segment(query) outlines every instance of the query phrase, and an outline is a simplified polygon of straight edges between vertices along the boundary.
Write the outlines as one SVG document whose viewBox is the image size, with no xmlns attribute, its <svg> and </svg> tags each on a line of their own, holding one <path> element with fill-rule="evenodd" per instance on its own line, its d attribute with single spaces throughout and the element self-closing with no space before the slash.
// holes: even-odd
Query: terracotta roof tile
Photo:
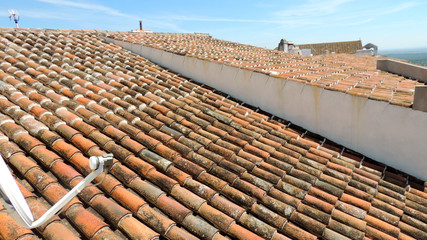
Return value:
<svg viewBox="0 0 427 240">
<path fill-rule="evenodd" d="M 65 211 L 34 232 L 22 228 L 6 215 L 5 209 L 0 206 L 1 237 L 6 239 L 25 238 L 65 238 L 201 239 L 282 239 L 393 238 L 426 238 L 427 208 L 426 193 L 405 184 L 408 178 L 384 169 L 370 161 L 362 161 L 362 157 L 337 145 L 316 136 L 276 118 L 272 120 L 269 114 L 250 107 L 211 88 L 188 80 L 143 58 L 112 44 L 108 44 L 99 37 L 102 33 L 78 31 L 2 30 L 0 34 L 0 86 L 0 152 L 14 173 L 18 182 L 26 182 L 27 188 L 20 185 L 36 217 L 54 203 L 88 174 L 88 156 L 113 153 L 115 157 L 113 166 L 100 185 L 86 188 L 66 207 Z M 400 84 L 402 95 L 392 95 L 404 104 L 410 102 L 412 83 L 383 73 L 377 76 L 363 62 L 355 71 L 346 63 L 348 56 L 318 57 L 314 63 L 303 57 L 290 57 L 277 53 L 277 63 L 254 67 L 260 71 L 294 65 L 291 74 L 300 81 L 326 86 L 330 84 L 348 84 L 346 89 L 379 89 L 385 85 Z M 233 61 L 229 52 L 218 50 L 230 43 L 218 41 L 221 47 L 211 50 L 223 56 L 216 57 L 234 64 L 243 60 Z M 268 55 L 249 55 L 254 49 L 239 48 L 248 54 L 247 59 L 256 58 L 268 62 Z M 168 40 L 164 42 L 155 40 L 169 35 L 151 35 L 159 48 L 168 49 Z M 324 79 L 309 77 L 316 74 L 312 67 L 319 69 L 318 75 L 326 74 Z M 355 79 L 344 79 L 346 72 L 351 72 Z M 201 56 L 190 48 L 187 55 Z M 192 34 L 182 36 L 184 40 Z M 101 175 L 94 182 L 102 180 Z"/>
<path fill-rule="evenodd" d="M 283 229 L 283 231 L 284 231 L 290 236 L 297 239 L 316 239 L 318 238 L 314 235 L 308 232 L 307 232 L 293 224 L 289 222 L 288 222 Z"/>
<path fill-rule="evenodd" d="M 5 210 L 1 210 L 3 211 L 0 211 L 0 222 L 2 223 L 0 226 L 1 232 L 0 230 L 0 235 L 4 238 L 16 239 L 20 238 L 24 236 L 27 238 L 32 239 L 39 239 L 32 231 L 21 226 L 13 220 L 13 219 Z"/>
<path fill-rule="evenodd" d="M 407 107 L 412 104 L 414 87 L 418 83 L 384 72 L 376 72 L 374 58 L 357 56 L 346 54 L 321 55 L 313 57 L 306 57 L 225 41 L 204 36 L 195 36 L 191 34 L 136 34 L 114 33 L 107 36 L 111 38 L 139 43 L 149 47 L 158 47 L 161 43 L 163 50 L 174 53 L 225 64 L 229 64 L 255 71 L 269 74 L 274 71 L 273 76 L 280 77 L 322 87 L 327 89 L 341 91 L 346 93 L 358 95 Z M 252 67 L 255 60 L 259 65 Z"/>
</svg>

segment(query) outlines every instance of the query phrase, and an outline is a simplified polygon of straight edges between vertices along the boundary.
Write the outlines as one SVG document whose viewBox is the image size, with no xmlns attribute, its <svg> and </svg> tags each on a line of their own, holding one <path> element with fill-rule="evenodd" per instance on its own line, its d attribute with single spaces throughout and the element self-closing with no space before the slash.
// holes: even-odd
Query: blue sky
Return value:
<svg viewBox="0 0 427 240">
<path fill-rule="evenodd" d="M 290 1 L 286 0 L 254 1 L 233 0 L 195 1 L 176 0 L 156 1 L 109 0 L 105 1 L 95 0 L 11 0 L 7 1 L 3 0 L 0 9 L 0 27 L 14 27 L 13 23 L 8 20 L 8 9 L 17 9 L 21 15 L 20 27 L 30 28 L 121 30 L 129 30 L 139 28 L 138 20 L 142 20 L 145 29 L 161 32 L 203 32 L 210 33 L 213 37 L 262 47 L 275 48 L 281 38 L 293 41 L 297 44 L 356 40 L 361 39 L 363 44 L 370 42 L 378 45 L 380 49 L 391 49 L 407 47 L 427 47 L 427 1 L 421 0 L 398 1 L 394 0 L 318 0 Z"/>
</svg>

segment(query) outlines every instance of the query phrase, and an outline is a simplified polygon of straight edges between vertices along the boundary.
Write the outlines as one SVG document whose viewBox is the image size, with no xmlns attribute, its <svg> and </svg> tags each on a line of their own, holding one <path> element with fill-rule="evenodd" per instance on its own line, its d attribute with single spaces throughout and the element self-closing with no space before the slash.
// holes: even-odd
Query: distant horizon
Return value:
<svg viewBox="0 0 427 240">
<path fill-rule="evenodd" d="M 381 49 L 379 49 L 379 52 L 394 53 L 401 53 L 399 52 L 405 53 L 409 53 L 413 52 L 415 53 L 422 52 L 426 52 L 427 54 L 427 46 L 422 46 L 424 47 L 415 47 L 399 48 Z"/>
<path fill-rule="evenodd" d="M 401 59 L 409 61 L 411 63 L 420 65 L 427 66 L 427 48 L 408 48 L 404 49 L 400 49 L 380 51 L 379 50 L 379 55 L 387 57 L 389 57 L 397 59 Z"/>
</svg>

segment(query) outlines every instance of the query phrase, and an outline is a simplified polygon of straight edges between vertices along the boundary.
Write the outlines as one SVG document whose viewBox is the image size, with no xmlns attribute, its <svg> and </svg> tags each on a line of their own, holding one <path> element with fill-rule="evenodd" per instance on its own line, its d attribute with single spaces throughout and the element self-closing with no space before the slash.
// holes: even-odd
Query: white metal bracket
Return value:
<svg viewBox="0 0 427 240">
<path fill-rule="evenodd" d="M 13 218 L 17 222 L 24 227 L 29 228 L 35 228 L 41 226 L 55 215 L 78 194 L 99 175 L 103 172 L 107 173 L 113 162 L 113 154 L 107 154 L 103 156 L 93 156 L 89 158 L 89 166 L 93 171 L 87 176 L 55 204 L 38 219 L 35 221 L 27 203 L 1 155 L 0 156 L 0 200 Z"/>
</svg>

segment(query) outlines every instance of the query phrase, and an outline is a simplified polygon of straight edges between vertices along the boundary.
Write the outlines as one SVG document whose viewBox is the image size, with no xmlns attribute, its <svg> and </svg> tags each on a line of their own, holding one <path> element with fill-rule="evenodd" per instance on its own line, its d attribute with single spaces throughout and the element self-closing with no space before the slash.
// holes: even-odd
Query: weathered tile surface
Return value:
<svg viewBox="0 0 427 240">
<path fill-rule="evenodd" d="M 7 239 L 37 238 L 62 239 L 155 239 L 161 237 L 171 239 L 317 239 L 378 238 L 427 239 L 427 196 L 422 183 L 400 172 L 387 170 L 384 166 L 348 150 L 324 140 L 282 120 L 273 120 L 268 116 L 217 93 L 207 86 L 202 86 L 115 45 L 104 42 L 95 31 L 2 30 L 0 36 L 0 152 L 12 171 L 35 216 L 39 216 L 77 184 L 89 173 L 88 157 L 109 152 L 115 155 L 114 165 L 100 185 L 87 187 L 59 215 L 37 229 L 29 230 L 22 228 L 8 216 L 4 207 L 0 205 L 0 238 Z M 369 79 L 367 70 L 359 70 L 354 76 Z M 161 48 L 171 47 L 170 43 L 160 41 L 157 46 Z M 295 62 L 309 63 L 304 57 L 294 57 Z M 248 56 L 252 56 L 253 49 L 247 47 Z M 338 66 L 346 66 L 324 58 Z M 395 176 L 393 181 L 388 180 L 387 176 Z M 218 48 L 211 51 L 221 53 Z M 336 56 L 338 60 L 346 56 Z"/>
<path fill-rule="evenodd" d="M 107 35 L 111 38 L 142 44 L 151 47 L 173 53 L 224 64 L 267 74 L 273 76 L 320 87 L 330 90 L 342 92 L 375 100 L 388 102 L 392 104 L 409 107 L 413 104 L 415 86 L 424 84 L 419 82 L 393 74 L 381 71 L 376 69 L 377 57 L 367 56 L 357 56 L 353 54 L 342 54 L 338 53 L 326 55 L 318 55 L 310 57 L 261 48 L 222 40 L 199 34 L 170 34 L 166 33 L 140 34 L 116 32 Z"/>
</svg>

